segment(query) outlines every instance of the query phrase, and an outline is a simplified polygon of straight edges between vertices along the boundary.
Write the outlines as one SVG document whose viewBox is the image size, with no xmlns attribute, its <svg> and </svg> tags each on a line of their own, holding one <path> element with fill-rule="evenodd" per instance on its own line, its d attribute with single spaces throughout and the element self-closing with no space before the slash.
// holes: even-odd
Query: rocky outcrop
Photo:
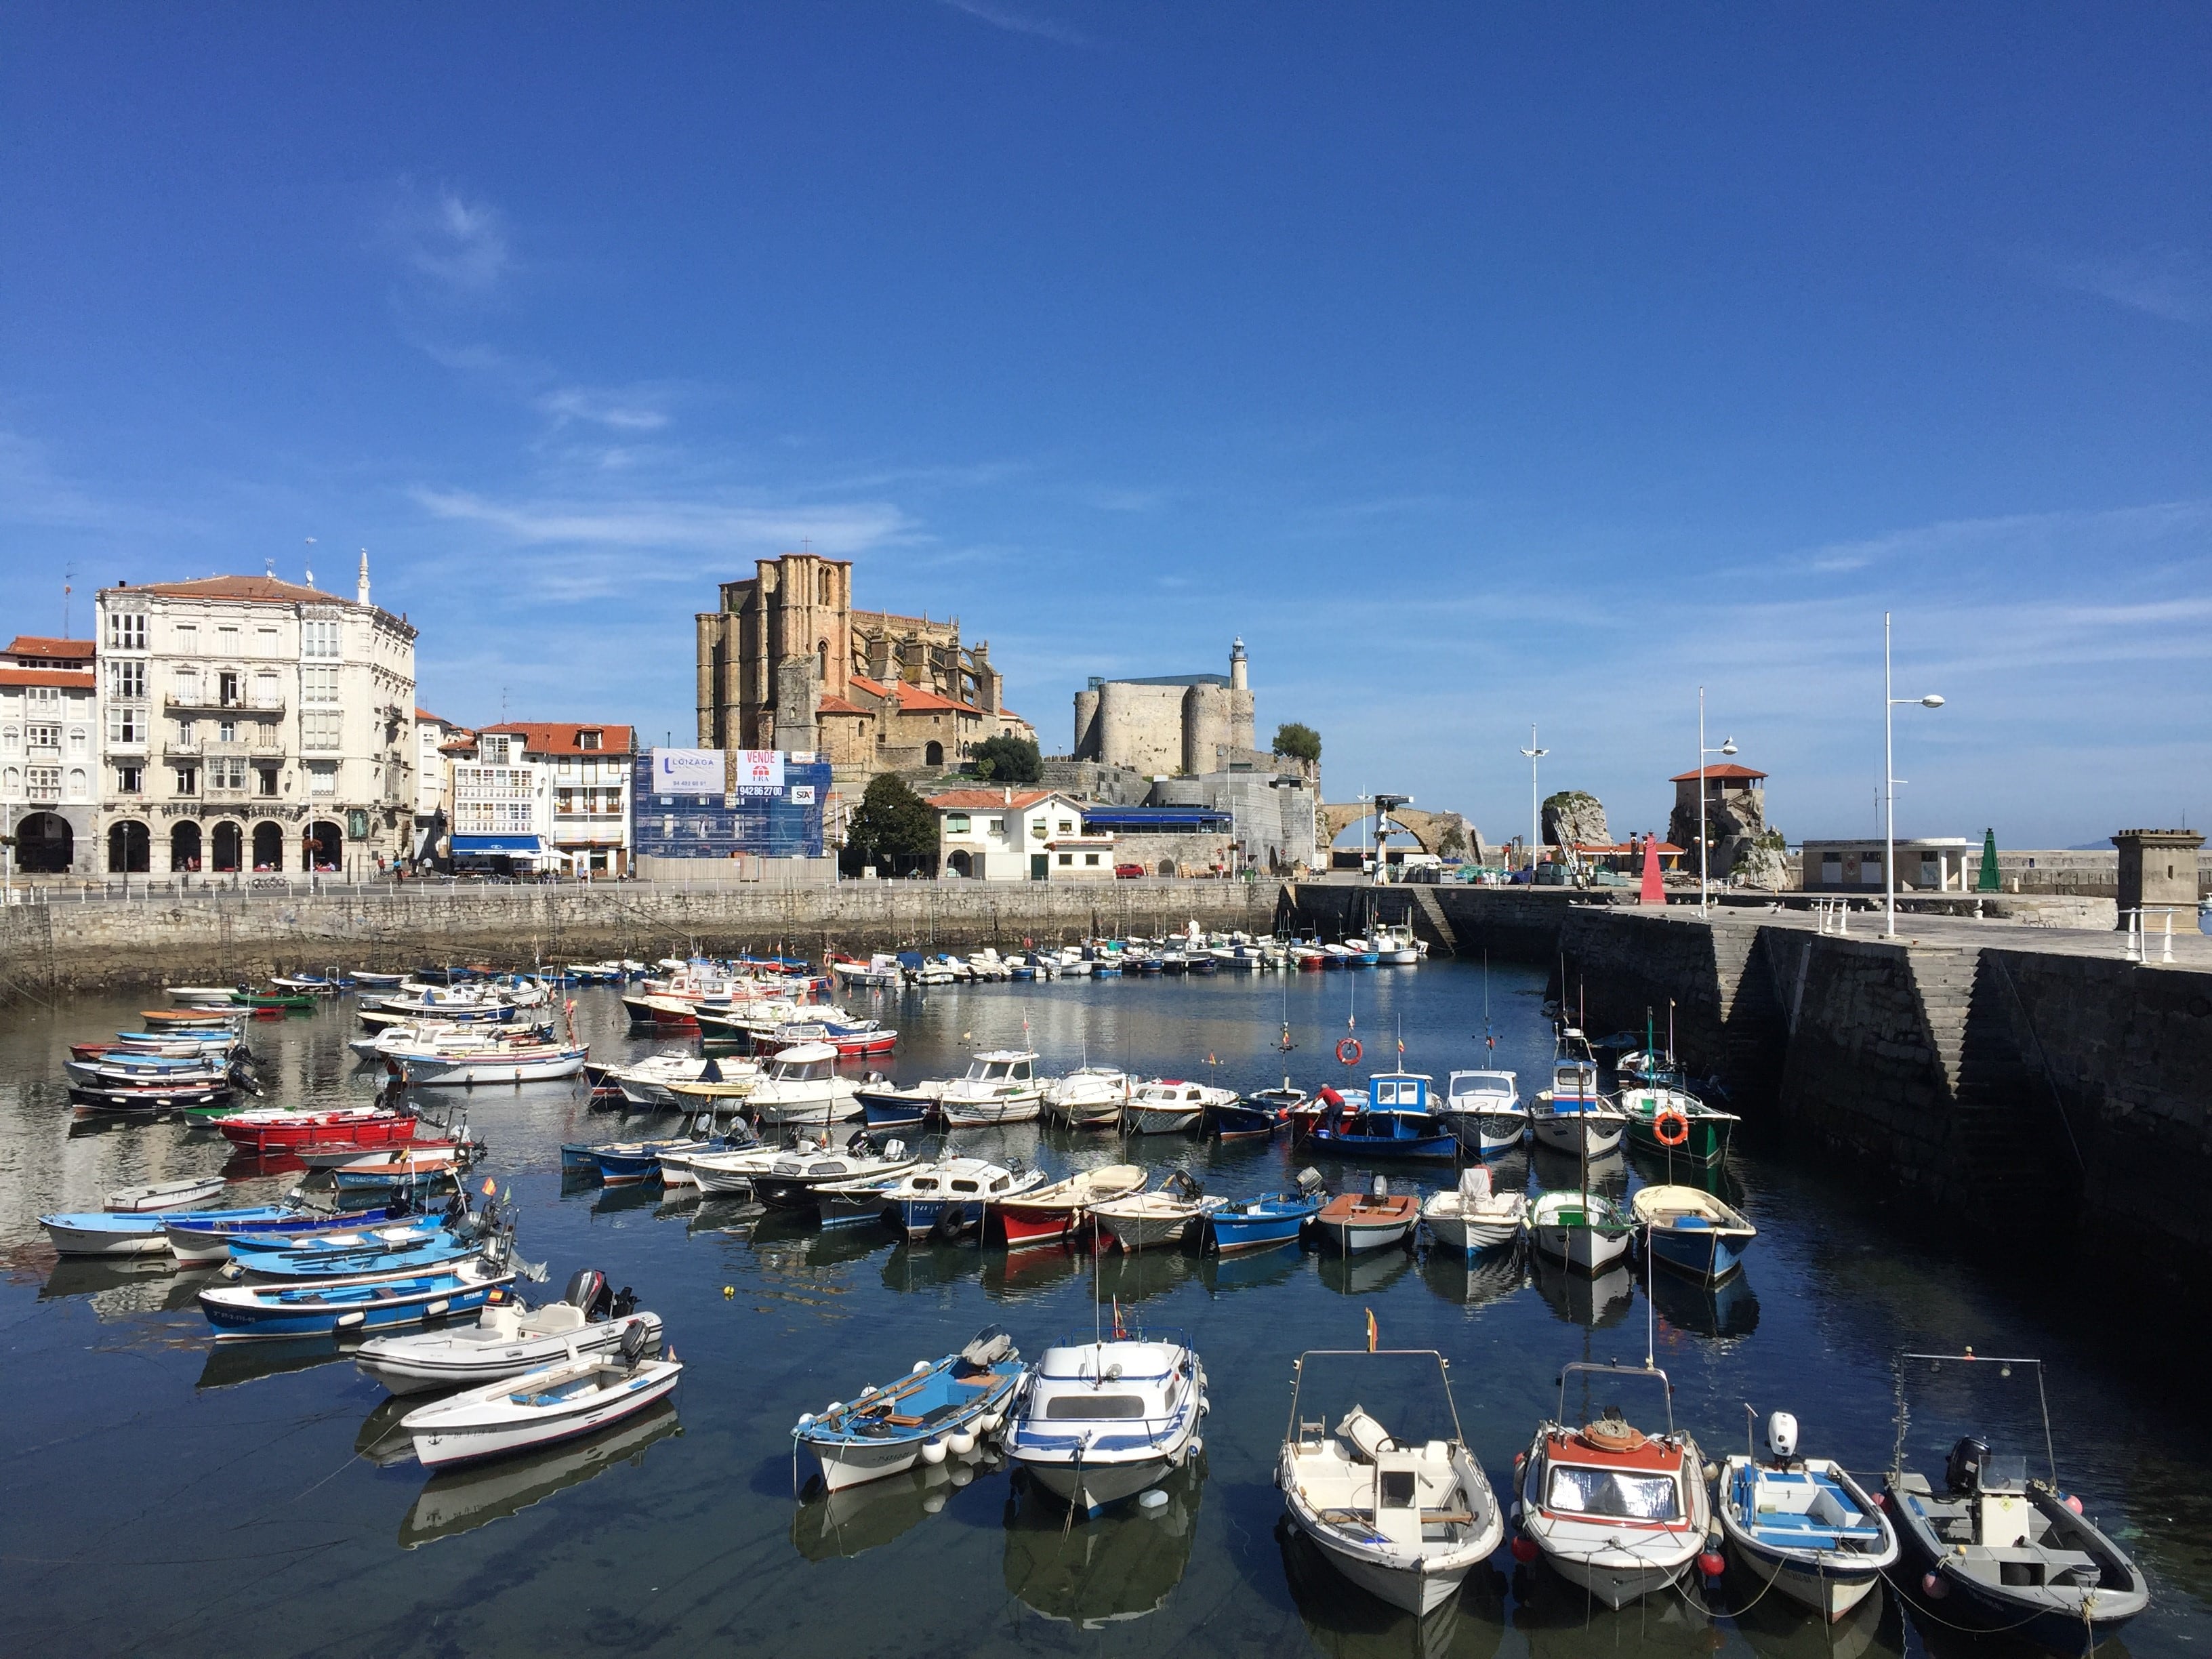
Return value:
<svg viewBox="0 0 2212 1659">
<path fill-rule="evenodd" d="M 1778 890 L 1792 886 L 1784 836 L 1767 824 L 1763 815 L 1763 793 L 1742 790 L 1708 802 L 1705 817 L 1709 870 L 1712 880 Z M 1698 867 L 1698 818 L 1694 808 L 1677 805 L 1670 817 L 1667 839 L 1686 849 L 1682 868 L 1694 875 Z"/>
<path fill-rule="evenodd" d="M 1541 810 L 1541 825 L 1545 843 L 1553 846 L 1572 846 L 1581 844 L 1612 845 L 1604 808 L 1597 798 L 1580 791 L 1561 791 L 1543 800 Z"/>
</svg>

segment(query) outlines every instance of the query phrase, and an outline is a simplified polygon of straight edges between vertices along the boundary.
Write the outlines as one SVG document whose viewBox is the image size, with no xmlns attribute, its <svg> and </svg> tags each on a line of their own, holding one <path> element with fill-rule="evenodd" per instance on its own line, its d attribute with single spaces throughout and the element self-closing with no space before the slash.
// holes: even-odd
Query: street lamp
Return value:
<svg viewBox="0 0 2212 1659">
<path fill-rule="evenodd" d="M 1705 745 L 1705 689 L 1701 684 L 1698 690 L 1698 755 L 1697 774 L 1698 797 L 1698 827 L 1700 885 L 1700 919 L 1709 918 L 1708 839 L 1706 830 L 1706 757 L 1714 754 L 1733 757 L 1739 751 L 1729 737 L 1716 750 Z"/>
<path fill-rule="evenodd" d="M 1915 704 L 1932 709 L 1943 706 L 1944 697 L 1932 694 L 1917 697 L 1899 698 L 1893 696 L 1891 663 L 1891 613 L 1884 613 L 1885 730 L 1885 844 L 1884 872 L 1886 896 L 1885 937 L 1896 936 L 1896 887 L 1894 865 L 1894 787 L 1904 781 L 1893 776 L 1893 708 L 1901 704 Z"/>
<path fill-rule="evenodd" d="M 1534 881 L 1534 870 L 1538 849 L 1540 844 L 1540 814 L 1537 777 L 1537 763 L 1551 751 L 1536 744 L 1536 725 L 1532 721 L 1530 745 L 1519 751 L 1531 761 L 1532 785 L 1532 827 L 1528 857 L 1532 888 Z"/>
</svg>

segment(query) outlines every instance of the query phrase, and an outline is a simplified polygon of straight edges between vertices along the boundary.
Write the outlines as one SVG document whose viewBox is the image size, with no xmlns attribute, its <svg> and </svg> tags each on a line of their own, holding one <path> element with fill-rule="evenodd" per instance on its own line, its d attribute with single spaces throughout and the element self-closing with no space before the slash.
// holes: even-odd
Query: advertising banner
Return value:
<svg viewBox="0 0 2212 1659">
<path fill-rule="evenodd" d="M 775 750 L 735 750 L 732 784 L 736 793 L 744 796 L 781 794 L 785 784 L 785 763 L 783 753 Z"/>
<path fill-rule="evenodd" d="M 650 793 L 663 794 L 723 794 L 726 787 L 724 751 L 717 750 L 682 749 L 655 747 L 651 750 L 653 787 Z"/>
</svg>

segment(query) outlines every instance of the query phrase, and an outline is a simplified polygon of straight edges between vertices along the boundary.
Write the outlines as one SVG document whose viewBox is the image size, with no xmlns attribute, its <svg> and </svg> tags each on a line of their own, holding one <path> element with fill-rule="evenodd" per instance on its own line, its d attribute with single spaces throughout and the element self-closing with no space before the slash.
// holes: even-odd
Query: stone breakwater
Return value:
<svg viewBox="0 0 2212 1659">
<path fill-rule="evenodd" d="M 1405 914 L 1438 947 L 1546 965 L 1593 1036 L 1673 1023 L 1677 1049 L 1693 1074 L 1717 1076 L 1756 1134 L 1771 1129 L 1856 1166 L 1869 1185 L 1923 1200 L 1924 1215 L 1971 1218 L 1978 1243 L 2025 1253 L 2074 1241 L 2202 1287 L 2212 1214 L 2203 1196 L 2212 1179 L 2212 939 L 2179 939 L 2174 963 L 2128 962 L 2119 936 L 1942 917 L 1901 917 L 1899 939 L 1881 939 L 1877 918 L 1856 917 L 1852 936 L 1826 934 L 1805 914 L 1717 908 L 1710 922 L 1678 906 L 1662 912 L 1576 900 L 1554 891 L 1316 886 L 1285 889 L 1280 924 L 1317 927 L 1324 937 Z"/>
<path fill-rule="evenodd" d="M 1159 934 L 1197 921 L 1206 929 L 1266 928 L 1276 902 L 1275 888 L 1223 881 L 1148 881 L 1078 884 L 850 882 L 831 886 L 681 890 L 626 884 L 584 888 L 400 886 L 395 889 L 311 896 L 220 893 L 18 905 L 0 910 L 0 1001 L 50 1001 L 74 988 L 239 982 L 279 972 L 354 969 L 392 971 L 444 962 L 526 969 L 626 956 L 646 960 L 693 952 L 786 951 L 818 960 L 830 951 L 1018 949 L 1025 939 L 1055 945 L 1096 934 Z"/>
</svg>

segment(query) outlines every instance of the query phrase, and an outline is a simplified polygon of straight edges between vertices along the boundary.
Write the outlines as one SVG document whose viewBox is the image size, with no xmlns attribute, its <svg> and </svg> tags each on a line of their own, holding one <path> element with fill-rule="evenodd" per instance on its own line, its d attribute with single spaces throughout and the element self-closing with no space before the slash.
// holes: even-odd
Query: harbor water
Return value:
<svg viewBox="0 0 2212 1659">
<path fill-rule="evenodd" d="M 589 1109 L 581 1082 L 453 1090 L 519 1218 L 519 1255 L 550 1267 L 546 1294 L 588 1266 L 659 1314 L 685 1373 L 673 1401 L 591 1441 L 431 1478 L 407 1455 L 385 1395 L 327 1344 L 215 1344 L 194 1301 L 207 1273 L 55 1259 L 36 1217 L 98 1206 L 109 1188 L 220 1169 L 228 1147 L 213 1131 L 167 1123 L 73 1129 L 62 1070 L 68 1044 L 133 1026 L 143 994 L 0 1014 L 0 1336 L 9 1385 L 0 1452 L 0 1648 L 16 1654 L 507 1655 L 758 1653 L 791 1659 L 916 1655 L 1534 1656 L 2010 1652 L 1997 1638 L 1960 1637 L 1884 1590 L 1832 1629 L 1729 1577 L 1611 1613 L 1502 1549 L 1455 1601 L 1419 1622 L 1352 1590 L 1284 1529 L 1273 1476 L 1300 1351 L 1362 1347 L 1370 1312 L 1384 1347 L 1441 1351 L 1468 1444 L 1508 1503 L 1515 1455 L 1555 1408 L 1563 1362 L 1655 1358 L 1674 1382 L 1674 1415 L 1713 1459 L 1745 1444 L 1747 1407 L 1796 1414 L 1806 1454 L 1838 1456 L 1871 1484 L 1891 1462 L 1901 1350 L 2044 1358 L 2061 1482 L 2147 1570 L 2153 1607 L 2103 1652 L 2173 1656 L 2203 1650 L 2212 1604 L 2212 1420 L 2197 1410 L 2185 1340 L 2113 1273 L 2053 1267 L 2021 1218 L 2020 1257 L 1762 1132 L 1754 1100 L 1722 1181 L 1760 1231 L 1742 1274 L 1718 1291 L 1620 1268 L 1592 1281 L 1513 1255 L 1478 1263 L 1395 1249 L 1346 1260 L 1297 1246 L 1227 1261 L 1169 1249 L 1131 1257 L 902 1240 L 874 1228 L 820 1231 L 739 1203 L 562 1182 L 560 1143 L 626 1136 L 672 1121 Z M 897 1054 L 870 1063 L 905 1080 L 956 1073 L 976 1048 L 1034 1048 L 1049 1073 L 1090 1062 L 1240 1087 L 1343 1084 L 1392 1063 L 1429 1073 L 1498 1065 L 1539 1088 L 1553 1050 L 1539 975 L 1443 963 L 1363 972 L 975 985 L 848 997 L 902 1032 Z M 1003 1325 L 1026 1355 L 1115 1316 L 1127 1322 L 1189 1333 L 1212 1382 L 1202 1457 L 1169 1482 L 1166 1504 L 1074 1520 L 985 1456 L 821 1498 L 794 1495 L 793 1420 Z M 1311 1161 L 1333 1186 L 1450 1182 L 1450 1168 L 1295 1160 L 1287 1144 L 1086 1135 L 1031 1125 L 959 1133 L 961 1148 L 1061 1171 L 1117 1160 L 1189 1170 L 1230 1198 L 1283 1189 Z M 1915 1393 L 1905 1451 L 1924 1470 L 1969 1431 L 2041 1464 L 2033 1373 L 1952 1367 Z M 377 1084 L 343 1045 L 356 1031 L 349 1003 L 249 1026 L 272 1104 L 361 1103 Z M 678 1045 L 629 1036 L 611 990 L 575 990 L 577 1025 L 602 1061 Z M 1577 1162 L 1523 1151 L 1497 1165 L 1503 1183 L 1573 1187 Z M 1617 1196 L 1667 1171 L 1642 1156 L 1600 1161 L 1589 1177 Z M 296 1176 L 238 1182 L 226 1201 L 266 1202 Z M 1656 1390 L 1620 1400 L 1645 1429 L 1664 1426 Z M 1350 1019 L 1365 1057 L 1348 1069 L 1334 1055 Z"/>
</svg>

